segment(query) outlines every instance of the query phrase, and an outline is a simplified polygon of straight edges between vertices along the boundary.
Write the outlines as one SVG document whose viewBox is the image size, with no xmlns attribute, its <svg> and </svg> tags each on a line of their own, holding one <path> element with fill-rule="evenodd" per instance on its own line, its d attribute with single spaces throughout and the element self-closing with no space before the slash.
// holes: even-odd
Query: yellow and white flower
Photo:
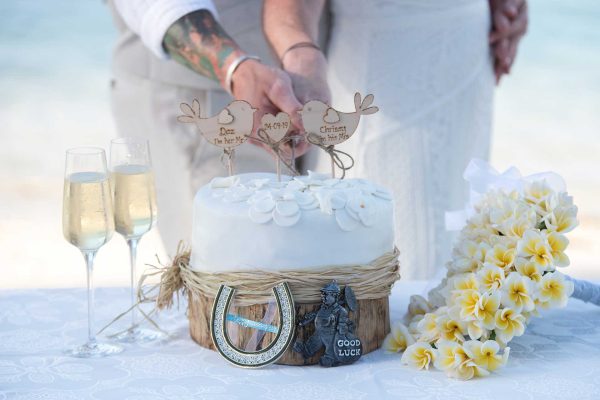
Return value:
<svg viewBox="0 0 600 400">
<path fill-rule="evenodd" d="M 494 265 L 503 269 L 507 270 L 513 266 L 515 258 L 515 248 L 509 248 L 500 244 L 498 244 L 493 246 L 491 250 L 487 252 L 485 260 L 485 265 Z"/>
<path fill-rule="evenodd" d="M 446 314 L 438 317 L 436 321 L 438 329 L 440 340 L 456 341 L 460 342 L 464 342 L 464 335 L 466 332 L 466 327 L 464 323 L 457 319 L 453 318 L 450 315 Z"/>
<path fill-rule="evenodd" d="M 472 289 L 468 289 L 461 292 L 460 296 L 456 300 L 456 308 L 461 321 L 469 321 L 477 318 L 475 315 L 481 295 L 477 290 Z"/>
<path fill-rule="evenodd" d="M 566 280 L 563 274 L 557 272 L 552 273 L 548 273 L 544 275 L 538 285 L 538 298 L 544 307 L 550 306 L 551 307 L 564 307 L 567 303 L 568 299 L 573 292 L 574 288 L 573 282 Z"/>
<path fill-rule="evenodd" d="M 496 312 L 495 321 L 495 331 L 497 339 L 506 344 L 516 336 L 520 336 L 524 333 L 525 327 L 525 317 L 513 309 L 509 308 L 503 308 L 505 309 L 500 309 Z"/>
<path fill-rule="evenodd" d="M 410 316 L 423 315 L 432 311 L 432 307 L 430 303 L 423 297 L 419 295 L 412 295 L 410 298 L 410 302 L 408 307 L 408 311 Z"/>
<path fill-rule="evenodd" d="M 474 272 L 482 266 L 485 259 L 486 255 L 490 248 L 488 244 L 482 242 L 478 243 L 468 240 L 466 240 L 459 243 L 453 254 L 453 260 L 450 265 L 452 273 Z"/>
<path fill-rule="evenodd" d="M 391 327 L 391 331 L 384 340 L 383 345 L 384 350 L 388 352 L 395 353 L 403 351 L 410 345 L 414 343 L 414 339 L 405 325 L 401 323 L 396 323 Z"/>
<path fill-rule="evenodd" d="M 486 369 L 481 367 L 471 358 L 467 354 L 462 346 L 456 342 L 440 341 L 437 344 L 438 350 L 436 359 L 434 364 L 436 368 L 445 371 L 448 376 L 464 380 L 471 379 L 476 376 L 487 376 L 489 373 Z"/>
<path fill-rule="evenodd" d="M 434 313 L 428 313 L 417 323 L 417 329 L 419 332 L 418 341 L 433 342 L 439 338 L 439 332 L 437 324 L 437 320 L 438 316 Z"/>
<path fill-rule="evenodd" d="M 505 365 L 509 355 L 510 348 L 505 348 L 503 354 L 498 354 L 500 350 L 500 346 L 495 340 L 488 340 L 484 342 L 476 340 L 471 340 L 464 343 L 463 346 L 464 350 L 468 357 L 472 359 L 478 366 L 490 372 L 492 372 Z"/>
<path fill-rule="evenodd" d="M 568 239 L 563 235 L 559 233 L 555 232 L 545 233 L 544 231 L 544 235 L 550 247 L 551 255 L 553 259 L 555 266 L 560 267 L 564 267 L 568 266 L 570 262 L 568 256 L 564 253 L 569 243 Z"/>
<path fill-rule="evenodd" d="M 553 261 L 551 248 L 546 239 L 540 232 L 533 230 L 527 230 L 517 245 L 517 251 L 518 255 L 529 259 L 545 269 L 552 265 Z"/>
<path fill-rule="evenodd" d="M 426 342 L 417 342 L 407 347 L 407 348 L 403 354 L 401 360 L 402 363 L 418 369 L 429 369 L 430 365 L 434 364 L 436 357 L 436 349 L 432 348 L 430 344 Z"/>
<path fill-rule="evenodd" d="M 515 262 L 515 267 L 518 273 L 528 278 L 534 282 L 538 282 L 542 279 L 542 275 L 544 271 L 543 268 L 534 262 L 524 258 L 518 257 Z"/>
<path fill-rule="evenodd" d="M 505 279 L 505 271 L 501 268 L 497 266 L 493 265 L 487 265 L 477 272 L 477 276 L 481 290 L 489 291 L 493 291 L 499 289 L 502 285 Z"/>
<path fill-rule="evenodd" d="M 535 306 L 534 300 L 532 296 L 532 288 L 530 283 L 531 281 L 517 272 L 512 272 L 507 277 L 501 289 L 502 296 L 501 297 L 501 301 L 502 305 L 509 307 L 519 312 L 522 310 L 527 311 L 531 311 Z"/>
<path fill-rule="evenodd" d="M 569 232 L 575 228 L 578 224 L 577 217 L 577 206 L 560 206 L 556 208 L 551 212 L 544 217 L 545 227 L 550 231 L 561 233 L 565 233 Z"/>
<path fill-rule="evenodd" d="M 500 292 L 496 291 L 494 292 L 487 292 L 481 295 L 475 308 L 474 313 L 475 318 L 482 323 L 482 327 L 488 329 L 493 329 L 495 325 L 495 315 L 500 305 L 501 296 Z"/>
</svg>

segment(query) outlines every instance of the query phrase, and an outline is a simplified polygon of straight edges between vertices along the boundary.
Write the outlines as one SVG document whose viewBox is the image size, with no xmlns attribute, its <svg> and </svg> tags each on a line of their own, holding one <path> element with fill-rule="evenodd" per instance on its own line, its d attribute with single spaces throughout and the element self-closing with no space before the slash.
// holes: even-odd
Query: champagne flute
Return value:
<svg viewBox="0 0 600 400">
<path fill-rule="evenodd" d="M 162 332 L 150 329 L 141 329 L 137 321 L 135 280 L 137 247 L 140 239 L 146 233 L 156 224 L 157 211 L 156 198 L 149 146 L 148 141 L 144 139 L 130 138 L 119 138 L 111 141 L 110 166 L 114 197 L 116 231 L 124 237 L 128 245 L 130 253 L 131 293 L 131 327 L 121 334 L 116 336 L 117 340 L 127 342 L 145 342 L 163 339 L 167 336 Z"/>
<path fill-rule="evenodd" d="M 87 266 L 88 338 L 87 343 L 65 351 L 68 355 L 85 358 L 94 357 L 101 357 L 121 352 L 123 348 L 115 344 L 103 343 L 96 340 L 93 324 L 94 316 L 94 301 L 93 268 L 94 259 L 98 249 L 111 239 L 114 231 L 113 209 L 106 163 L 106 158 L 104 150 L 99 148 L 84 147 L 80 148 L 69 149 L 66 154 L 66 159 L 63 201 L 63 234 L 67 241 L 79 248 L 83 255 Z"/>
</svg>

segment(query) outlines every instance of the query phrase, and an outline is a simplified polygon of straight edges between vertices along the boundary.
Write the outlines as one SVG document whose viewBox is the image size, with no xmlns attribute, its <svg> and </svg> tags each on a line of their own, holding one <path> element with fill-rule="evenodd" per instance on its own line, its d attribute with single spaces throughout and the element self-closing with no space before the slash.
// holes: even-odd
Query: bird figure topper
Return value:
<svg viewBox="0 0 600 400">
<path fill-rule="evenodd" d="M 361 103 L 361 93 L 356 93 L 354 97 L 355 111 L 350 113 L 344 113 L 336 110 L 321 101 L 315 100 L 310 101 L 304 105 L 300 113 L 306 134 L 315 134 L 322 139 L 322 143 L 327 146 L 332 145 L 336 145 L 347 140 L 353 135 L 357 128 L 361 115 L 365 115 L 372 114 L 378 111 L 378 107 L 371 105 L 375 97 L 371 94 L 367 95 Z"/>
<path fill-rule="evenodd" d="M 331 158 L 331 165 L 332 177 L 335 177 L 335 167 L 337 166 L 342 172 L 341 178 L 345 177 L 345 172 L 354 166 L 354 160 L 348 153 L 335 149 L 335 145 L 339 144 L 347 140 L 353 135 L 357 128 L 362 115 L 366 115 L 373 114 L 379 110 L 377 106 L 371 106 L 375 97 L 371 94 L 367 95 L 362 102 L 360 93 L 355 93 L 354 98 L 355 111 L 350 113 L 344 113 L 336 110 L 321 101 L 315 100 L 310 101 L 304 105 L 300 113 L 306 134 L 307 141 L 314 145 L 318 146 L 329 154 Z M 347 161 L 344 163 L 343 156 Z"/>
<path fill-rule="evenodd" d="M 194 99 L 191 106 L 186 103 L 181 103 L 180 108 L 183 114 L 177 117 L 178 121 L 184 123 L 194 123 L 197 129 L 204 138 L 210 143 L 224 149 L 224 156 L 227 162 L 230 175 L 233 175 L 233 160 L 234 148 L 244 143 L 253 131 L 253 117 L 256 110 L 247 102 L 240 100 L 233 101 L 216 115 L 208 118 L 202 118 L 200 111 L 200 104 L 198 100 Z"/>
</svg>

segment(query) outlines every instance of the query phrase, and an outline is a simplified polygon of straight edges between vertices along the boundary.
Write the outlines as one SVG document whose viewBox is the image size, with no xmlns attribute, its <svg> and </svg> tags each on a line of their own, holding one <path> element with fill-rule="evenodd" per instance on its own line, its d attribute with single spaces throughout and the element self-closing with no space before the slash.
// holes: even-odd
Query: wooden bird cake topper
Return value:
<svg viewBox="0 0 600 400">
<path fill-rule="evenodd" d="M 191 106 L 186 103 L 181 103 L 180 108 L 183 114 L 177 117 L 178 121 L 184 123 L 194 123 L 197 129 L 200 133 L 209 143 L 222 148 L 224 152 L 223 156 L 227 163 L 229 174 L 233 175 L 234 170 L 233 165 L 233 160 L 234 148 L 244 143 L 253 131 L 253 115 L 256 110 L 247 101 L 235 100 L 228 105 L 215 116 L 204 118 L 201 117 L 199 100 L 194 99 Z"/>
<path fill-rule="evenodd" d="M 334 146 L 347 140 L 353 135 L 357 128 L 361 116 L 376 113 L 379 109 L 375 106 L 371 106 L 375 97 L 371 94 L 367 95 L 361 102 L 361 95 L 357 92 L 354 96 L 355 111 L 350 113 L 344 113 L 336 110 L 325 103 L 317 100 L 310 101 L 304 105 L 300 113 L 306 134 L 306 138 L 310 143 L 318 146 L 328 153 L 331 157 L 332 177 L 335 177 L 335 165 L 342 170 L 342 180 L 347 170 L 353 167 L 354 161 L 350 155 L 334 148 Z M 348 162 L 344 163 L 342 157 L 347 158 Z"/>
<path fill-rule="evenodd" d="M 289 137 L 286 136 L 291 126 L 291 120 L 289 115 L 284 112 L 280 112 L 275 115 L 268 113 L 263 115 L 261 119 L 260 126 L 257 132 L 257 136 L 252 138 L 253 139 L 260 142 L 274 153 L 275 157 L 277 177 L 279 182 L 281 179 L 281 173 L 280 162 L 283 162 L 288 169 L 295 175 L 297 174 L 292 162 L 287 162 L 282 155 L 280 146 L 288 141 Z"/>
</svg>

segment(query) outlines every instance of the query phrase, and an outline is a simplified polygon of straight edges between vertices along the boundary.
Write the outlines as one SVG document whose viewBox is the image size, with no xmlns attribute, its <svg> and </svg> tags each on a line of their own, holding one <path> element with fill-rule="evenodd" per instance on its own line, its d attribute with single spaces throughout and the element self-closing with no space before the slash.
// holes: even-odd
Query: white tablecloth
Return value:
<svg viewBox="0 0 600 400">
<path fill-rule="evenodd" d="M 159 323 L 175 333 L 176 337 L 167 343 L 158 345 L 130 345 L 122 354 L 102 359 L 81 359 L 66 357 L 61 352 L 64 347 L 80 343 L 85 338 L 86 324 L 85 289 L 57 289 L 51 290 L 0 291 L 0 399 L 197 399 L 278 398 L 307 400 L 410 398 L 415 399 L 600 399 L 600 309 L 572 299 L 566 309 L 547 312 L 544 318 L 533 320 L 525 335 L 511 342 L 511 356 L 507 366 L 490 377 L 464 382 L 447 378 L 440 371 L 428 372 L 415 371 L 400 364 L 400 356 L 379 351 L 365 356 L 356 364 L 337 368 L 272 366 L 256 370 L 241 369 L 230 365 L 216 353 L 199 347 L 190 339 L 184 309 L 170 311 L 163 314 Z M 97 289 L 97 326 L 104 324 L 120 311 L 127 308 L 128 290 L 121 288 Z M 392 319 L 399 319 L 405 311 L 408 295 L 423 291 L 423 283 L 400 282 L 394 289 L 391 303 Z"/>
</svg>

